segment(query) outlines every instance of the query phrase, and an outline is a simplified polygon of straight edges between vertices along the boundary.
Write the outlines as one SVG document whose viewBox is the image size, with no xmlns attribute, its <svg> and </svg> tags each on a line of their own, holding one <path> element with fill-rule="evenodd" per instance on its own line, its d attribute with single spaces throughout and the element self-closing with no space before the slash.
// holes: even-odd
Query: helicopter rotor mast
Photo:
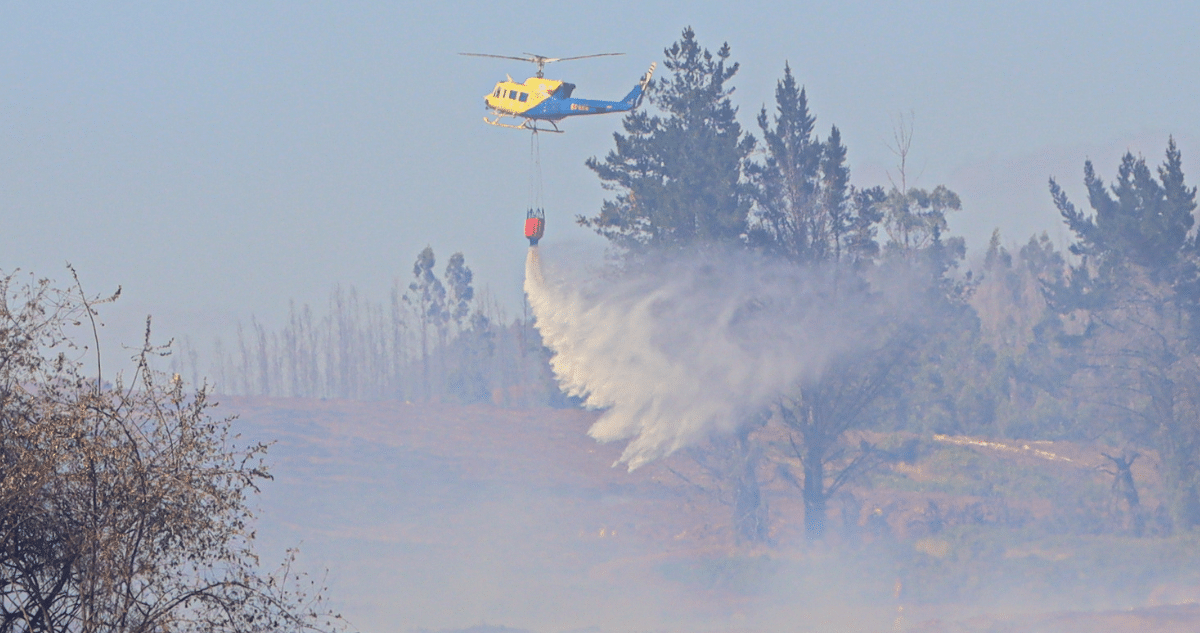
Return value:
<svg viewBox="0 0 1200 633">
<path fill-rule="evenodd" d="M 460 53 L 460 55 L 468 56 L 487 57 L 507 59 L 530 62 L 537 65 L 537 71 L 536 75 L 539 79 L 544 77 L 544 70 L 545 64 L 554 62 L 576 60 L 596 57 L 624 55 L 624 53 L 607 53 L 595 54 L 562 58 L 554 58 L 528 53 L 523 53 L 524 57 L 488 54 L 472 53 Z"/>
</svg>

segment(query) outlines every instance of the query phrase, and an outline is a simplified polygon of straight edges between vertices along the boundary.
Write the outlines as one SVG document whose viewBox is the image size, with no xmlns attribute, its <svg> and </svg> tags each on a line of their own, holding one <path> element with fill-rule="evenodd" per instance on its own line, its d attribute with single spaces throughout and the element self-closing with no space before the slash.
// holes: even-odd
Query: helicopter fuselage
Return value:
<svg viewBox="0 0 1200 633">
<path fill-rule="evenodd" d="M 496 121 L 484 120 L 489 123 L 506 127 L 523 127 L 531 129 L 532 121 L 542 120 L 553 123 L 568 117 L 630 111 L 638 105 L 654 70 L 655 64 L 651 64 L 650 68 L 639 83 L 624 97 L 618 101 L 579 99 L 572 96 L 575 85 L 564 81 L 547 79 L 543 77 L 530 77 L 521 84 L 510 79 L 497 83 L 492 92 L 484 97 L 486 107 L 498 115 Z M 499 118 L 506 116 L 525 118 L 527 123 L 522 126 L 510 126 L 499 122 Z"/>
</svg>

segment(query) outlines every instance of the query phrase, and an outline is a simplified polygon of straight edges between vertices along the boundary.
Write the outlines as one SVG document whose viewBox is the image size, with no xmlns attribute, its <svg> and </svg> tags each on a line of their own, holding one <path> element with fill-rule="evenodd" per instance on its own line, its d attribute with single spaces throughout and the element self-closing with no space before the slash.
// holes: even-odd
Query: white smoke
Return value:
<svg viewBox="0 0 1200 633">
<path fill-rule="evenodd" d="M 584 398 L 585 406 L 605 411 L 588 433 L 600 442 L 630 440 L 620 459 L 631 470 L 714 435 L 731 432 L 802 381 L 816 377 L 834 356 L 863 344 L 849 333 L 865 331 L 853 323 L 867 316 L 860 306 L 848 305 L 847 292 L 836 292 L 831 277 L 742 253 L 691 254 L 617 273 L 555 275 L 556 269 L 543 270 L 538 247 L 528 249 L 525 289 L 545 345 L 554 352 L 550 365 L 565 393 Z"/>
</svg>

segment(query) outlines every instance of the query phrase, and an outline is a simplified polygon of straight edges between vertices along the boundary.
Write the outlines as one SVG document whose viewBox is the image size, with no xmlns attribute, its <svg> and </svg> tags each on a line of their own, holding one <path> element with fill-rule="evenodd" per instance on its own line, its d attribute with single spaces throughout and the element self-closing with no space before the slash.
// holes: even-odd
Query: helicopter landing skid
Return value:
<svg viewBox="0 0 1200 633">
<path fill-rule="evenodd" d="M 532 121 L 532 119 L 527 119 L 519 125 L 514 125 L 500 122 L 501 116 L 498 115 L 494 120 L 489 120 L 486 116 L 482 119 L 487 123 L 495 126 L 513 129 L 522 129 L 534 132 L 542 132 L 563 133 L 563 131 L 557 128 L 556 124 L 550 120 L 553 129 L 537 127 Z"/>
</svg>

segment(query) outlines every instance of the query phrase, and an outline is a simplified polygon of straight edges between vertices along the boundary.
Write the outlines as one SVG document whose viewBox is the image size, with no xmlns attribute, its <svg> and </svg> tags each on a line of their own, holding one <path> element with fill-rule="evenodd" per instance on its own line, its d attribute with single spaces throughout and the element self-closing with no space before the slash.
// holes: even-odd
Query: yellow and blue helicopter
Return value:
<svg viewBox="0 0 1200 633">
<path fill-rule="evenodd" d="M 496 114 L 494 120 L 484 116 L 484 121 L 489 124 L 508 128 L 561 133 L 556 123 L 566 117 L 630 111 L 638 106 L 657 64 L 652 64 L 640 81 L 625 97 L 618 101 L 582 99 L 571 97 L 576 85 L 563 81 L 544 78 L 544 66 L 548 63 L 622 54 L 618 53 L 608 53 L 562 58 L 554 58 L 526 53 L 524 57 L 471 53 L 461 53 L 461 55 L 510 59 L 535 63 L 538 69 L 535 77 L 530 77 L 520 84 L 507 75 L 505 81 L 497 83 L 493 91 L 484 97 L 486 107 Z M 500 122 L 504 118 L 525 119 L 517 125 Z M 554 129 L 537 127 L 537 121 L 547 121 Z"/>
</svg>

